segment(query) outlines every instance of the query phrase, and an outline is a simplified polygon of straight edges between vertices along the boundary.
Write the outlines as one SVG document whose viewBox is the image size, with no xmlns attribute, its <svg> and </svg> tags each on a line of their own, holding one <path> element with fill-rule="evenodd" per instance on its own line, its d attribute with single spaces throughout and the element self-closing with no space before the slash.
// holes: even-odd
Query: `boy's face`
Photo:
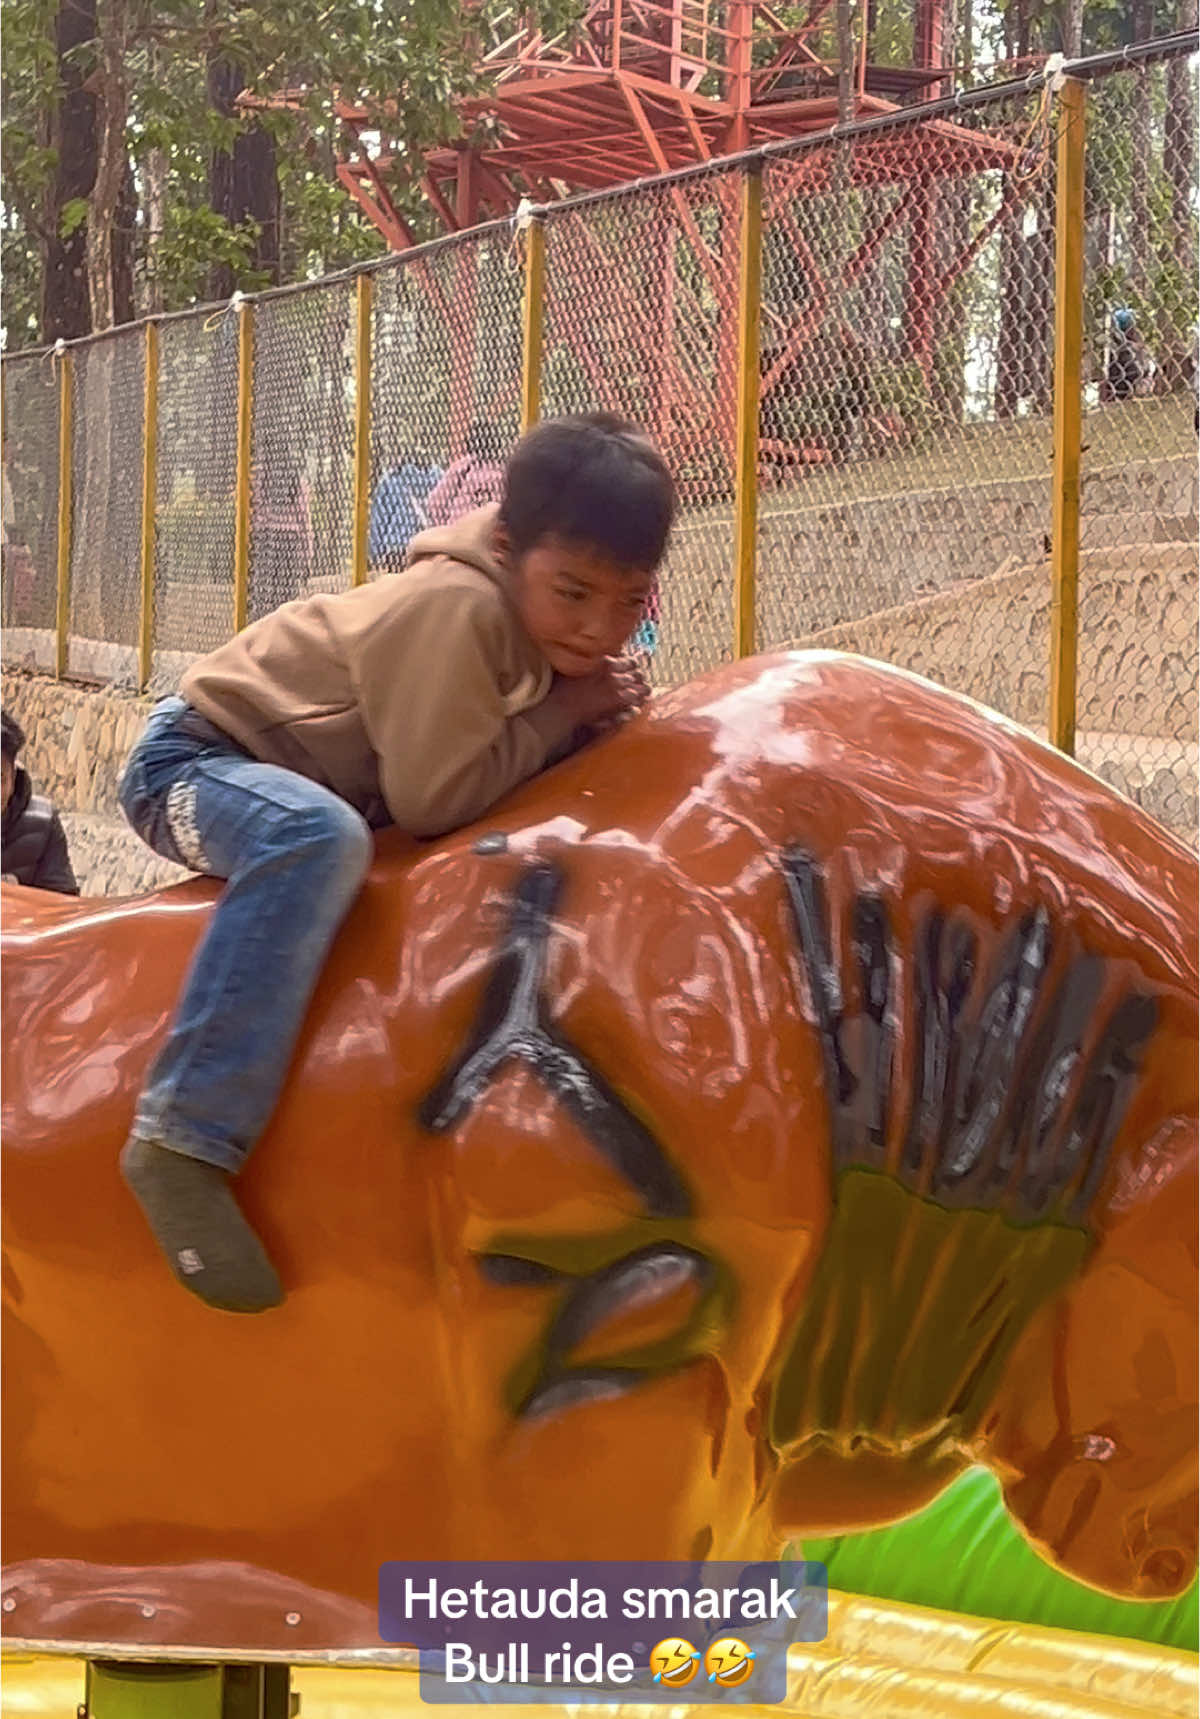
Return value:
<svg viewBox="0 0 1200 1719">
<path fill-rule="evenodd" d="M 557 674 L 579 679 L 597 670 L 605 658 L 618 654 L 644 614 L 651 587 L 651 572 L 621 570 L 596 550 L 549 535 L 520 556 L 509 555 L 515 601 L 526 629 Z"/>
<path fill-rule="evenodd" d="M 15 784 L 15 760 L 4 753 L 0 767 L 0 789 L 2 789 L 2 801 L 0 801 L 0 810 L 6 810 L 10 800 Z"/>
</svg>

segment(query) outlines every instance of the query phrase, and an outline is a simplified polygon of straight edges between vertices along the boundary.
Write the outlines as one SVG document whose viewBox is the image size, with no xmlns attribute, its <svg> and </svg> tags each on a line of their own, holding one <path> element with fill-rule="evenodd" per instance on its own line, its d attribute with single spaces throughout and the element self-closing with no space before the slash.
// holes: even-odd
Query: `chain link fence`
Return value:
<svg viewBox="0 0 1200 1719">
<path fill-rule="evenodd" d="M 59 376 L 47 353 L 33 353 L 5 360 L 3 367 L 3 558 L 2 603 L 4 663 L 52 672 L 55 662 L 59 472 Z"/>
<path fill-rule="evenodd" d="M 769 162 L 764 191 L 764 274 L 761 358 L 759 579 L 760 644 L 844 649 L 889 661 L 945 683 L 1034 727 L 1046 725 L 1050 590 L 1047 533 L 1051 517 L 1054 275 L 1054 137 L 1048 92 L 1040 88 L 958 116 L 911 119 L 851 138 L 826 140 Z"/>
<path fill-rule="evenodd" d="M 733 656 L 739 417 L 749 211 L 762 184 L 757 424 L 742 425 L 757 461 L 756 648 L 836 647 L 895 663 L 965 692 L 1045 735 L 1050 721 L 1057 144 L 1064 108 L 1040 77 L 1027 83 L 919 108 L 544 210 L 545 286 L 539 305 L 542 415 L 606 408 L 643 423 L 660 444 L 679 484 L 680 514 L 649 621 L 633 642 L 659 686 L 677 683 Z M 401 567 L 413 535 L 495 495 L 521 420 L 526 237 L 506 222 L 410 251 L 368 271 L 253 299 L 250 388 L 239 390 L 239 315 L 231 309 L 161 319 L 159 330 L 151 674 L 140 661 L 144 328 L 74 347 L 73 523 L 66 667 L 83 679 L 173 688 L 186 662 L 230 636 L 241 601 L 251 621 L 282 603 Z M 1188 44 L 1075 68 L 1089 80 L 1084 239 L 1083 445 L 1077 719 L 1079 757 L 1193 843 L 1197 827 L 1196 110 L 1193 56 Z M 56 659 L 59 364 L 46 353 L 5 360 L 5 660 L 52 670 Z M 234 563 L 239 496 L 251 520 L 244 593 Z"/>
<path fill-rule="evenodd" d="M 367 555 L 372 569 L 400 569 L 411 539 L 429 524 L 444 524 L 474 506 L 499 497 L 504 461 L 518 437 L 522 372 L 522 263 L 510 228 L 434 245 L 374 274 L 371 379 L 371 496 Z"/>
<path fill-rule="evenodd" d="M 1084 406 L 1081 482 L 1077 756 L 1175 830 L 1194 833 L 1197 824 L 1198 710 L 1197 553 L 1197 111 L 1194 64 L 1179 58 L 1095 82 L 1090 92 L 1086 155 L 1084 261 Z"/>
<path fill-rule="evenodd" d="M 157 441 L 152 691 L 161 694 L 173 690 L 191 656 L 210 651 L 230 637 L 234 629 L 234 557 L 237 454 L 238 333 L 236 315 L 200 313 L 166 321 L 160 329 Z"/>
<path fill-rule="evenodd" d="M 733 483 L 738 351 L 738 288 L 742 214 L 740 173 L 715 170 L 677 183 L 639 188 L 566 209 L 547 223 L 543 411 L 549 416 L 592 410 L 610 410 L 644 425 L 660 445 L 677 482 L 680 513 L 651 613 L 634 642 L 657 685 L 678 683 L 730 658 L 733 590 Z"/>
<path fill-rule="evenodd" d="M 355 373 L 355 292 L 353 282 L 341 281 L 259 304 L 254 316 L 250 490 L 250 538 L 247 614 L 251 622 L 290 600 L 349 588 L 352 553 Z"/>
<path fill-rule="evenodd" d="M 145 341 L 115 335 L 77 348 L 72 369 L 72 505 L 67 672 L 74 677 L 136 686 L 141 605 L 140 578 Z"/>
</svg>

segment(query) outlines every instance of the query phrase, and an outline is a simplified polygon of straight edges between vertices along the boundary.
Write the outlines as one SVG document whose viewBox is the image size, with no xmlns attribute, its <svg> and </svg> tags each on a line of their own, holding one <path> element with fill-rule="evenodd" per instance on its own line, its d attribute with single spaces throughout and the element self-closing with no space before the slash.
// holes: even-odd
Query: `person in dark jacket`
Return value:
<svg viewBox="0 0 1200 1719">
<path fill-rule="evenodd" d="M 1123 306 L 1113 314 L 1110 338 L 1110 352 L 1106 376 L 1109 398 L 1121 401 L 1148 392 L 1153 374 L 1153 361 L 1137 325 L 1134 310 Z"/>
<path fill-rule="evenodd" d="M 59 816 L 47 799 L 33 795 L 31 778 L 16 762 L 26 736 L 8 711 L 0 714 L 0 773 L 3 809 L 0 824 L 0 871 L 6 881 L 77 896 L 80 890 L 72 869 L 65 834 Z"/>
</svg>

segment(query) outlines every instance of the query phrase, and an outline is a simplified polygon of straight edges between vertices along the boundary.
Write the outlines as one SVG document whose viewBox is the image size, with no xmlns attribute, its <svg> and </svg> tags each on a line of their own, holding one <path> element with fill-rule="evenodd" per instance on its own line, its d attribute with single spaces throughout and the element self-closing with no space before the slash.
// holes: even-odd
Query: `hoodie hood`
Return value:
<svg viewBox="0 0 1200 1719">
<path fill-rule="evenodd" d="M 508 574 L 496 556 L 494 547 L 499 505 L 493 502 L 475 510 L 446 525 L 429 528 L 415 537 L 409 547 L 406 566 L 411 568 L 434 557 L 443 556 L 467 565 L 484 574 L 507 593 L 509 589 Z"/>
</svg>

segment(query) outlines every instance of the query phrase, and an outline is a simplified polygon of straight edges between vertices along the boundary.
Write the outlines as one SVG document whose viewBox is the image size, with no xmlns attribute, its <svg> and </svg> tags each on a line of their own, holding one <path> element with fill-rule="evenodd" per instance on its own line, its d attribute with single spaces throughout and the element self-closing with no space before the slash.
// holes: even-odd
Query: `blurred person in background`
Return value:
<svg viewBox="0 0 1200 1719">
<path fill-rule="evenodd" d="M 31 777 L 17 761 L 26 737 L 16 720 L 6 711 L 0 714 L 0 778 L 3 810 L 0 825 L 0 870 L 5 881 L 71 895 L 79 895 L 79 887 L 72 869 L 65 833 L 58 814 L 47 799 L 34 795 Z"/>
<path fill-rule="evenodd" d="M 504 481 L 504 441 L 498 426 L 479 419 L 468 429 L 465 454 L 452 464 L 429 494 L 427 508 L 430 526 L 444 526 L 484 505 L 501 499 Z"/>
<path fill-rule="evenodd" d="M 1127 307 L 1120 307 L 1113 315 L 1106 378 L 1109 398 L 1120 401 L 1148 393 L 1152 384 L 1154 363 L 1137 326 L 1135 311 Z"/>
<path fill-rule="evenodd" d="M 372 568 L 384 571 L 398 571 L 403 567 L 408 546 L 412 539 L 429 524 L 428 501 L 430 493 L 444 476 L 443 469 L 419 451 L 402 456 L 398 465 L 388 470 L 380 481 L 372 500 L 368 532 L 368 560 Z"/>
</svg>

